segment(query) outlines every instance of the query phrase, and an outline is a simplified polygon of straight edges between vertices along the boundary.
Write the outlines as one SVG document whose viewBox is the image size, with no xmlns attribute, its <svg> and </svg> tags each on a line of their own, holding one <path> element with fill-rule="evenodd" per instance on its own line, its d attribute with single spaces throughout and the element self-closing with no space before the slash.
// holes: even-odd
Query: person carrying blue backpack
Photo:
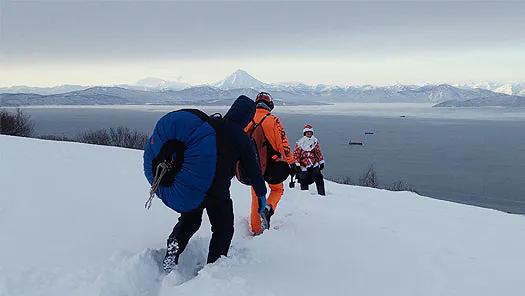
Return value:
<svg viewBox="0 0 525 296">
<path fill-rule="evenodd" d="M 178 262 L 179 255 L 184 251 L 190 239 L 200 227 L 205 208 L 211 224 L 212 236 L 210 242 L 207 263 L 213 263 L 222 256 L 226 256 L 234 234 L 234 217 L 232 201 L 230 194 L 231 179 L 234 178 L 236 162 L 242 163 L 258 197 L 259 211 L 262 216 L 266 205 L 266 195 L 267 191 L 253 144 L 244 130 L 255 114 L 255 102 L 245 96 L 239 96 L 224 117 L 207 115 L 199 110 L 191 109 L 183 109 L 169 113 L 159 120 L 144 152 L 144 169 L 146 176 L 152 187 L 148 208 L 155 193 L 169 207 L 181 214 L 167 241 L 167 250 L 163 263 L 164 270 L 169 273 Z"/>
</svg>

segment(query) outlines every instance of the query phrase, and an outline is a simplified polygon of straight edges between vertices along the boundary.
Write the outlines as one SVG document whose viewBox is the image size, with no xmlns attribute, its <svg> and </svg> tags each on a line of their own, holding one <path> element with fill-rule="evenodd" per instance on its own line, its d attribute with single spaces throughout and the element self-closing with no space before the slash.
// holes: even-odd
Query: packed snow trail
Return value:
<svg viewBox="0 0 525 296">
<path fill-rule="evenodd" d="M 287 188 L 272 221 L 272 228 L 260 236 L 252 237 L 247 232 L 251 197 L 249 188 L 233 181 L 232 191 L 235 213 L 235 234 L 229 256 L 218 260 L 215 264 L 204 265 L 211 233 L 207 218 L 182 255 L 177 269 L 166 277 L 160 272 L 159 263 L 165 251 L 166 239 L 179 216 L 163 205 L 159 199 L 154 199 L 151 209 L 146 211 L 143 205 L 148 196 L 149 185 L 142 172 L 142 152 L 117 148 L 0 136 L 0 296 L 71 295 L 81 296 L 104 295 L 122 296 L 127 295 L 316 295 L 522 295 L 522 263 L 525 258 L 525 217 L 422 197 L 409 192 L 392 192 L 325 182 L 328 196 L 320 197 L 315 194 L 315 186 L 308 192 Z M 327 159 L 327 166 L 338 161 Z"/>
</svg>

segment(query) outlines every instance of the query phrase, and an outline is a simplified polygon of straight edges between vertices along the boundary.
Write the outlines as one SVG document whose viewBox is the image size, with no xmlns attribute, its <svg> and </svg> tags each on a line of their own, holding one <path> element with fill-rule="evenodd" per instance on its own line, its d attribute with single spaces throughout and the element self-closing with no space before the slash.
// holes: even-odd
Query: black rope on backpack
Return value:
<svg viewBox="0 0 525 296">
<path fill-rule="evenodd" d="M 150 189 L 150 197 L 144 206 L 149 210 L 153 198 L 158 189 L 161 185 L 167 187 L 171 186 L 175 181 L 175 177 L 182 168 L 184 160 L 184 153 L 187 147 L 183 142 L 177 139 L 171 139 L 164 143 L 157 157 L 153 159 L 152 164 L 154 179 L 152 186 Z"/>
<path fill-rule="evenodd" d="M 153 183 L 150 189 L 150 195 L 148 199 L 145 204 L 145 208 L 148 209 L 151 207 L 151 204 L 156 192 L 160 185 L 161 181 L 164 176 L 171 168 L 171 163 L 166 161 L 162 162 L 157 166 L 155 174 Z"/>
</svg>

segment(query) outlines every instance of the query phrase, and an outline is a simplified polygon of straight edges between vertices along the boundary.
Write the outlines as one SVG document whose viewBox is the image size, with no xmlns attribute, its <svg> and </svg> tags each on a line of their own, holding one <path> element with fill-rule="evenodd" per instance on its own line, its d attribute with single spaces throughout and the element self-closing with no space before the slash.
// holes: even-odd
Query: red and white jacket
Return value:
<svg viewBox="0 0 525 296">
<path fill-rule="evenodd" d="M 306 171 L 310 167 L 316 167 L 325 162 L 317 139 L 313 136 L 310 138 L 304 136 L 296 142 L 294 150 L 294 159 L 296 166 L 300 166 L 302 171 Z"/>
</svg>

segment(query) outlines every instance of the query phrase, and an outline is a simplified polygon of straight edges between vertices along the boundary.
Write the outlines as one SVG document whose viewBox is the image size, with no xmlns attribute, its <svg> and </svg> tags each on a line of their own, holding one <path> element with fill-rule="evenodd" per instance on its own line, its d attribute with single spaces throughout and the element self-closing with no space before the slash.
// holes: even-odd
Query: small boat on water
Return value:
<svg viewBox="0 0 525 296">
<path fill-rule="evenodd" d="M 363 143 L 361 142 L 355 142 L 349 141 L 349 143 L 347 144 L 352 145 L 363 145 Z"/>
<path fill-rule="evenodd" d="M 372 135 L 375 133 L 373 132 L 365 132 L 365 135 Z"/>
</svg>

